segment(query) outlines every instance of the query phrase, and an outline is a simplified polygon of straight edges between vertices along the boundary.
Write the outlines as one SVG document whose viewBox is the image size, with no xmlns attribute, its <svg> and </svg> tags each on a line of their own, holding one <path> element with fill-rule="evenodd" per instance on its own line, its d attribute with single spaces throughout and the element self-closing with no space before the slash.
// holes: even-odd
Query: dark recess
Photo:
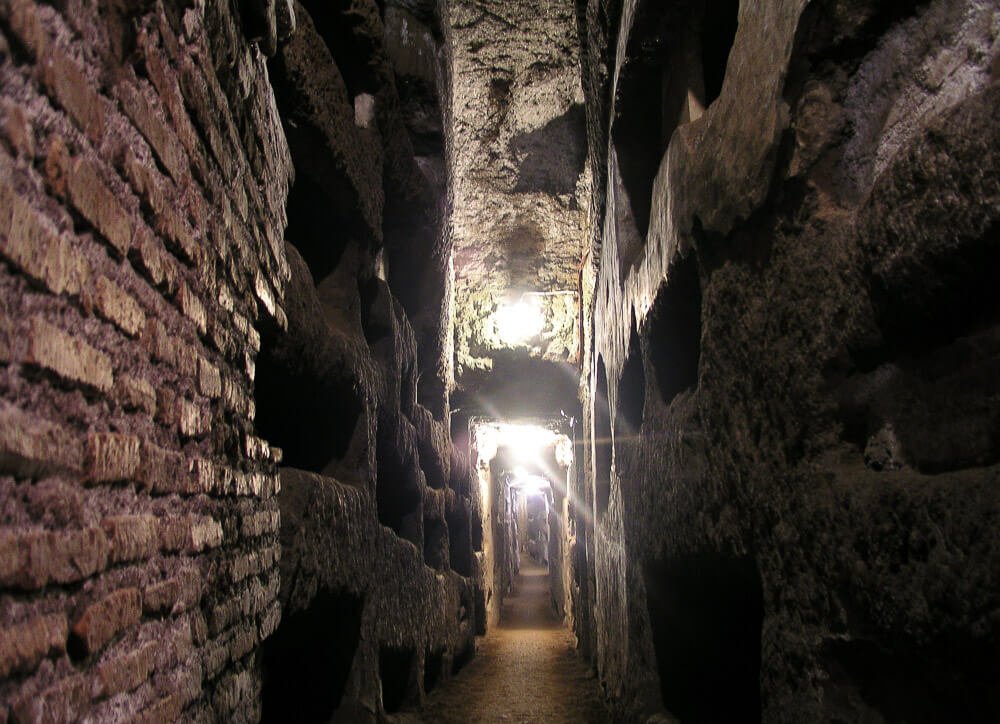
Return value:
<svg viewBox="0 0 1000 724">
<path fill-rule="evenodd" d="M 705 552 L 674 559 L 652 561 L 644 567 L 646 595 L 662 698 L 666 708 L 684 724 L 752 724 L 761 720 L 760 674 L 761 662 L 761 630 L 763 618 L 763 592 L 758 568 L 750 557 Z"/>
<path fill-rule="evenodd" d="M 979 238 L 962 244 L 957 254 L 954 250 L 900 263 L 885 275 L 873 275 L 870 284 L 872 300 L 885 345 L 882 349 L 858 355 L 860 368 L 872 368 L 883 360 L 925 353 L 996 322 L 1000 317 L 1000 286 L 997 282 L 996 271 L 1000 266 L 1000 224 L 995 223 Z"/>
<path fill-rule="evenodd" d="M 467 502 L 460 498 L 446 510 L 446 520 L 449 537 L 449 555 L 451 568 L 461 576 L 468 577 L 473 574 L 472 549 L 470 522 L 471 517 Z"/>
<path fill-rule="evenodd" d="M 443 669 L 443 651 L 432 651 L 428 649 L 425 653 L 423 685 L 424 693 L 429 693 L 435 689 L 440 680 Z"/>
<path fill-rule="evenodd" d="M 608 399 L 608 384 L 604 361 L 599 356 L 597 366 L 597 383 L 594 399 L 594 430 L 595 502 L 596 510 L 598 517 L 607 510 L 610 496 L 613 447 L 610 411 Z"/>
<path fill-rule="evenodd" d="M 691 92 L 705 109 L 719 96 L 738 23 L 739 0 L 714 0 L 704 3 L 686 2 L 676 5 L 647 0 L 639 5 L 629 38 L 625 62 L 619 78 L 612 135 L 622 181 L 629 199 L 637 233 L 644 240 L 648 232 L 653 185 L 664 152 L 674 131 L 682 122 L 682 108 Z"/>
<path fill-rule="evenodd" d="M 702 65 L 704 77 L 705 98 L 704 103 L 706 108 L 717 99 L 721 92 L 729 56 L 735 37 L 738 25 L 739 0 L 715 0 L 706 4 L 705 16 L 702 21 L 701 34 Z"/>
<path fill-rule="evenodd" d="M 327 357 L 317 354 L 299 355 L 298 344 L 286 338 L 277 344 L 278 334 L 271 332 L 262 334 L 261 350 L 257 358 L 254 391 L 257 431 L 260 436 L 282 449 L 284 465 L 322 474 L 332 462 L 344 458 L 363 408 L 350 384 L 322 366 Z"/>
<path fill-rule="evenodd" d="M 450 533 L 443 520 L 428 518 L 424 522 L 424 544 L 423 549 L 425 565 L 438 570 L 447 570 L 448 566 L 449 548 L 448 538 Z"/>
<path fill-rule="evenodd" d="M 870 720 L 924 724 L 954 721 L 981 723 L 1000 721 L 1000 692 L 995 684 L 1000 678 L 1000 666 L 994 648 L 986 641 L 975 642 L 960 638 L 919 649 L 911 645 L 888 648 L 869 640 L 831 641 L 824 646 L 824 662 L 830 675 L 824 698 L 831 720 L 836 721 L 840 702 L 858 697 L 878 714 Z"/>
<path fill-rule="evenodd" d="M 628 353 L 619 382 L 616 413 L 615 432 L 622 439 L 633 434 L 637 434 L 641 427 L 644 411 L 646 382 L 641 347 L 634 316 L 632 320 Z"/>
<path fill-rule="evenodd" d="M 262 722 L 286 722 L 291 711 L 298 722 L 327 722 L 340 704 L 360 638 L 362 600 L 349 594 L 321 589 L 306 610 L 283 616 L 278 630 L 262 644 L 263 687 L 262 692 Z"/>
<path fill-rule="evenodd" d="M 689 252 L 688 256 L 676 261 L 670 270 L 667 283 L 660 289 L 648 319 L 647 337 L 649 344 L 650 361 L 663 402 L 668 405 L 678 393 L 697 386 L 701 341 L 701 290 L 697 260 L 694 252 Z"/>
<path fill-rule="evenodd" d="M 292 240 L 306 262 L 314 279 L 323 279 L 336 269 L 345 250 L 352 238 L 366 238 L 356 212 L 342 212 L 330 198 L 329 193 L 304 172 L 299 172 L 287 200 L 288 224 L 285 231 L 285 238 Z M 332 187 L 338 186 L 337 182 L 330 182 Z"/>
<path fill-rule="evenodd" d="M 352 98 L 361 93 L 375 94 L 380 86 L 376 63 L 369 60 L 380 58 L 383 54 L 380 38 L 370 34 L 375 29 L 364 27 L 364 13 L 349 12 L 352 8 L 352 0 L 303 0 L 303 5 L 312 19 L 316 28 L 334 59 Z"/>
<path fill-rule="evenodd" d="M 419 479 L 414 468 L 407 465 L 405 460 L 400 459 L 396 440 L 389 438 L 389 433 L 384 431 L 384 426 L 380 424 L 377 436 L 376 452 L 377 460 L 376 501 L 379 521 L 393 530 L 402 537 L 414 543 L 419 550 L 423 550 L 423 521 L 421 512 L 422 498 Z"/>
<path fill-rule="evenodd" d="M 401 649 L 389 647 L 381 647 L 379 658 L 379 673 L 382 686 L 382 699 L 385 712 L 391 714 L 399 711 L 405 705 L 414 703 L 414 666 L 415 652 L 411 649 Z"/>
<path fill-rule="evenodd" d="M 452 663 L 452 675 L 456 674 L 469 663 L 471 662 L 475 655 L 475 645 L 474 640 L 470 639 L 462 649 L 455 654 Z"/>
</svg>

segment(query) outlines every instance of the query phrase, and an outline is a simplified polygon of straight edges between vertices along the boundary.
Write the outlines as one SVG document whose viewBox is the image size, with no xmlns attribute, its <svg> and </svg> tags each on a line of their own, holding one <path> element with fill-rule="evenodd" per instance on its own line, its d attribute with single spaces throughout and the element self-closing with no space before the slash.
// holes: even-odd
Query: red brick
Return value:
<svg viewBox="0 0 1000 724">
<path fill-rule="evenodd" d="M 87 442 L 86 471 L 89 482 L 107 482 L 127 480 L 135 477 L 140 464 L 140 440 L 136 436 L 117 433 L 90 433 Z"/>
<path fill-rule="evenodd" d="M 111 562 L 118 562 L 145 559 L 153 555 L 158 550 L 159 536 L 158 519 L 151 515 L 121 515 L 104 518 L 101 525 L 111 545 Z"/>
<path fill-rule="evenodd" d="M 280 623 L 281 617 L 281 607 L 279 601 L 274 601 L 268 608 L 260 618 L 259 629 L 259 634 L 262 641 L 274 633 Z"/>
<path fill-rule="evenodd" d="M 194 162 L 197 166 L 200 153 L 200 145 L 197 134 L 188 115 L 177 82 L 176 74 L 159 46 L 153 33 L 140 32 L 137 44 L 142 50 L 149 75 L 170 115 L 179 139 L 191 155 Z"/>
<path fill-rule="evenodd" d="M 218 369 L 212 364 L 204 358 L 199 358 L 198 371 L 198 377 L 199 391 L 206 396 L 213 398 L 218 398 L 221 394 L 221 378 Z"/>
<path fill-rule="evenodd" d="M 157 97 L 149 93 L 143 93 L 141 89 L 129 81 L 122 81 L 115 87 L 115 92 L 124 111 L 147 140 L 161 162 L 177 183 L 184 183 L 189 177 L 187 157 L 176 136 L 168 125 Z"/>
<path fill-rule="evenodd" d="M 158 641 L 147 641 L 133 650 L 109 660 L 102 661 L 97 668 L 96 681 L 100 696 L 110 697 L 122 692 L 130 691 L 141 685 L 154 671 Z"/>
<path fill-rule="evenodd" d="M 201 598 L 201 577 L 197 569 L 191 568 L 182 571 L 169 579 L 148 586 L 144 592 L 144 610 L 151 613 L 169 612 L 175 614 L 188 610 L 197 604 Z"/>
<path fill-rule="evenodd" d="M 135 716 L 134 721 L 138 724 L 171 724 L 180 720 L 183 709 L 182 698 L 178 695 L 172 694 L 158 700 Z"/>
<path fill-rule="evenodd" d="M 178 193 L 170 180 L 151 167 L 148 162 L 141 160 L 130 152 L 125 163 L 125 172 L 139 194 L 145 198 L 156 217 L 156 229 L 180 254 L 184 260 L 190 263 L 196 263 L 201 257 L 195 238 L 178 208 L 177 199 Z"/>
<path fill-rule="evenodd" d="M 200 407 L 168 388 L 158 390 L 157 415 L 158 421 L 177 430 L 185 437 L 195 437 L 201 435 L 205 430 L 205 422 Z"/>
<path fill-rule="evenodd" d="M 27 531 L 9 530 L 0 531 L 0 585 L 26 589 L 40 588 L 50 583 L 73 583 L 84 579 L 104 569 L 107 564 L 110 546 L 104 533 L 98 527 L 78 530 L 50 531 L 36 529 Z"/>
<path fill-rule="evenodd" d="M 13 673 L 32 672 L 43 658 L 56 655 L 64 652 L 68 633 L 68 623 L 64 614 L 53 614 L 40 616 L 23 623 L 0 629 L 0 677 L 6 677 Z"/>
<path fill-rule="evenodd" d="M 49 323 L 40 317 L 31 318 L 27 355 L 25 361 L 49 370 L 68 380 L 82 383 L 106 392 L 113 387 L 113 375 L 111 363 L 107 355 L 91 346 L 86 342 L 73 336 Z"/>
<path fill-rule="evenodd" d="M 35 141 L 31 122 L 21 106 L 12 100 L 4 99 L 2 105 L 5 118 L 3 130 L 15 151 L 18 155 L 30 159 L 34 157 L 35 151 Z"/>
<path fill-rule="evenodd" d="M 143 483 L 146 488 L 158 493 L 174 493 L 189 494 L 199 492 L 187 465 L 186 459 L 181 454 L 161 448 L 147 441 L 142 444 L 140 456 L 140 466 L 136 476 L 137 480 Z"/>
<path fill-rule="evenodd" d="M 218 521 L 209 516 L 188 515 L 161 518 L 160 525 L 160 545 L 163 550 L 170 552 L 194 553 L 221 545 L 223 537 L 222 528 Z"/>
<path fill-rule="evenodd" d="M 118 396 L 125 408 L 139 409 L 143 410 L 153 416 L 156 411 L 156 390 L 144 379 L 128 376 L 120 376 L 117 381 Z"/>
<path fill-rule="evenodd" d="M 115 324 L 132 337 L 136 336 L 145 327 L 145 315 L 138 303 L 126 292 L 116 284 L 104 276 L 97 279 L 96 287 L 95 300 L 98 311 L 107 319 Z"/>
<path fill-rule="evenodd" d="M 90 265 L 58 232 L 52 223 L 41 214 L 8 183 L 0 179 L 0 253 L 12 262 L 30 277 L 42 283 L 53 293 L 76 295 L 89 285 Z M 0 162 L 0 174 L 10 169 Z"/>
<path fill-rule="evenodd" d="M 72 638 L 82 649 L 84 653 L 91 654 L 100 650 L 121 633 L 135 625 L 141 620 L 141 592 L 135 588 L 124 588 L 116 591 L 88 607 L 72 628 Z"/>
<path fill-rule="evenodd" d="M 241 533 L 244 538 L 252 538 L 271 533 L 277 532 L 280 524 L 280 514 L 278 510 L 273 510 L 269 511 L 260 511 L 245 516 L 241 522 Z"/>
<path fill-rule="evenodd" d="M 203 335 L 207 332 L 207 316 L 204 307 L 199 299 L 190 288 L 187 284 L 182 283 L 178 292 L 178 302 L 181 310 L 184 315 L 193 321 L 200 334 Z"/>
<path fill-rule="evenodd" d="M 83 675 L 74 674 L 58 682 L 39 692 L 27 693 L 14 700 L 12 707 L 15 721 L 26 722 L 66 723 L 79 721 L 90 701 L 88 681 Z"/>
<path fill-rule="evenodd" d="M 13 32 L 36 58 L 46 51 L 48 43 L 47 36 L 41 23 L 36 3 L 31 0 L 10 0 L 9 5 L 6 9 L 8 22 Z"/>
<path fill-rule="evenodd" d="M 39 476 L 43 474 L 63 471 L 78 472 L 83 468 L 83 447 L 79 438 L 67 429 L 22 410 L 7 402 L 0 400 L 0 470 L 27 477 Z"/>
<path fill-rule="evenodd" d="M 95 144 L 99 143 L 104 131 L 105 123 L 104 110 L 101 97 L 84 74 L 78 64 L 61 48 L 50 43 L 47 55 L 40 64 L 45 85 L 58 103 L 71 115 L 78 125 Z"/>
<path fill-rule="evenodd" d="M 130 247 L 133 233 L 133 222 L 114 192 L 109 189 L 102 179 L 96 163 L 85 157 L 76 160 L 70 167 L 68 190 L 71 201 L 80 212 L 120 254 L 126 255 Z"/>
</svg>

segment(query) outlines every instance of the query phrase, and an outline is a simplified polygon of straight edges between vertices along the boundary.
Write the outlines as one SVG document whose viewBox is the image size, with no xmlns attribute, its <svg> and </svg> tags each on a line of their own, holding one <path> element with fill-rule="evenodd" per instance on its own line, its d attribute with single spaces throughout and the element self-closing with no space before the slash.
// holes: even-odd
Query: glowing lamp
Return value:
<svg viewBox="0 0 1000 724">
<path fill-rule="evenodd" d="M 508 344 L 522 344 L 539 335 L 543 329 L 545 320 L 540 302 L 537 297 L 522 297 L 519 301 L 512 303 L 505 302 L 500 304 L 495 315 L 495 320 L 498 334 L 501 340 Z"/>
</svg>

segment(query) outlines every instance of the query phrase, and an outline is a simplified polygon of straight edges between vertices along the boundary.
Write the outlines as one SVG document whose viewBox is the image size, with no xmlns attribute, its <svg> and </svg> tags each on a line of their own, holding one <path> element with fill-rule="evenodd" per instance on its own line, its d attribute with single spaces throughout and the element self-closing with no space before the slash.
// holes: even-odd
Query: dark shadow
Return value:
<svg viewBox="0 0 1000 724">
<path fill-rule="evenodd" d="M 688 256 L 676 261 L 670 269 L 666 285 L 661 287 L 648 318 L 646 335 L 649 345 L 650 361 L 663 403 L 668 405 L 679 392 L 697 387 L 700 356 L 701 334 L 701 290 L 697 260 L 694 252 L 689 252 Z"/>
<path fill-rule="evenodd" d="M 628 353 L 619 382 L 615 425 L 616 439 L 624 438 L 638 433 L 641 427 L 644 413 L 646 378 L 644 370 L 642 352 L 634 316 L 633 314 Z"/>
<path fill-rule="evenodd" d="M 389 647 L 381 647 L 379 655 L 379 672 L 382 688 L 382 701 L 385 712 L 390 714 L 400 711 L 404 706 L 416 703 L 414 674 L 414 664 L 415 652 L 411 649 L 401 649 Z"/>
<path fill-rule="evenodd" d="M 613 456 L 613 448 L 610 409 L 608 399 L 608 382 L 603 359 L 599 357 L 597 364 L 597 377 L 593 404 L 594 412 L 594 460 L 595 482 L 595 509 L 598 517 L 605 513 L 609 503 L 611 484 L 611 472 Z"/>
<path fill-rule="evenodd" d="M 443 670 L 443 650 L 432 651 L 428 648 L 425 652 L 423 685 L 424 693 L 427 694 L 434 690 L 440 681 Z"/>
<path fill-rule="evenodd" d="M 913 646 L 886 648 L 868 640 L 830 641 L 824 647 L 824 661 L 830 677 L 825 687 L 824 704 L 832 722 L 845 715 L 856 717 L 859 704 L 870 709 L 865 720 L 919 724 L 932 724 L 951 721 L 981 724 L 1000 721 L 1000 692 L 996 685 L 1000 672 L 995 652 L 985 641 L 975 643 L 957 638 L 948 642 L 919 649 Z"/>
<path fill-rule="evenodd" d="M 566 113 L 550 121 L 540 129 L 516 136 L 510 143 L 515 156 L 523 156 L 514 193 L 539 192 L 554 195 L 575 193 L 576 183 L 583 170 L 586 157 L 586 134 L 584 109 L 582 105 L 573 105 Z"/>
<path fill-rule="evenodd" d="M 262 645 L 262 722 L 286 722 L 292 711 L 298 722 L 327 722 L 340 704 L 360 639 L 362 600 L 349 594 L 321 589 L 305 610 L 283 616 L 280 626 Z"/>
<path fill-rule="evenodd" d="M 760 670 L 761 666 L 761 630 L 763 618 L 763 591 L 757 566 L 750 557 L 704 552 L 673 559 L 652 561 L 643 568 L 647 603 L 663 703 L 670 712 L 685 724 L 750 724 L 761 721 Z"/>
</svg>

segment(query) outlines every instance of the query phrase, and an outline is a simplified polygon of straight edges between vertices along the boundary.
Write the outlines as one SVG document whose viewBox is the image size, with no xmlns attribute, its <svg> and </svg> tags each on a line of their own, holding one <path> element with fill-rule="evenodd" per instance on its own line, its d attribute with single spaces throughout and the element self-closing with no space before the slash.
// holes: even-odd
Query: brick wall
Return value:
<svg viewBox="0 0 1000 724">
<path fill-rule="evenodd" d="M 281 452 L 254 435 L 253 380 L 259 325 L 284 325 L 280 301 L 288 274 L 282 242 L 291 165 L 260 51 L 245 39 L 233 3 L 133 2 L 0 0 L 0 493 L 0 721 L 92 719 L 257 719 L 260 681 L 256 647 L 279 623 L 276 469 Z"/>
</svg>

